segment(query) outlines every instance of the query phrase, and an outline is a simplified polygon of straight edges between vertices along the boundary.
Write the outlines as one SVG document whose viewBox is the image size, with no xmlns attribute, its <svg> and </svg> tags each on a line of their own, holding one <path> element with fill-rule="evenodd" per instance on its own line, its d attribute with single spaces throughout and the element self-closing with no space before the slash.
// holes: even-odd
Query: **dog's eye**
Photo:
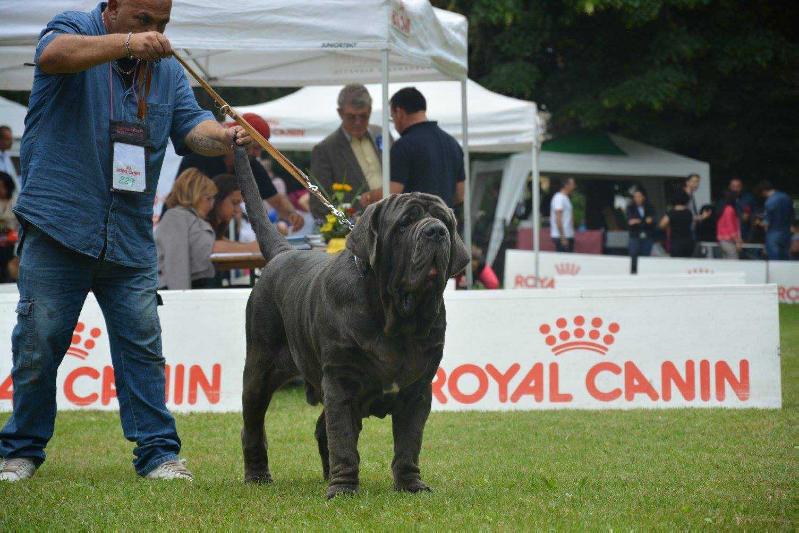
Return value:
<svg viewBox="0 0 799 533">
<path fill-rule="evenodd" d="M 411 214 L 407 214 L 402 217 L 400 221 L 400 225 L 402 228 L 406 228 L 408 226 L 413 222 L 413 218 Z"/>
</svg>

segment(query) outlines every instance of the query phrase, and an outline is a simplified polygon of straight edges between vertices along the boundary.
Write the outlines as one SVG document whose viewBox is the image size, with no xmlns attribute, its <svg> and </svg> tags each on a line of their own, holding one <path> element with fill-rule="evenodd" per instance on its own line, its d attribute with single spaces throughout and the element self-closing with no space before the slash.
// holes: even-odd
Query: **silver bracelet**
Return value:
<svg viewBox="0 0 799 533">
<path fill-rule="evenodd" d="M 125 41 L 124 46 L 127 53 L 127 58 L 130 60 L 134 59 L 135 56 L 132 53 L 130 49 L 130 42 L 132 34 L 132 32 L 129 32 Z"/>
</svg>

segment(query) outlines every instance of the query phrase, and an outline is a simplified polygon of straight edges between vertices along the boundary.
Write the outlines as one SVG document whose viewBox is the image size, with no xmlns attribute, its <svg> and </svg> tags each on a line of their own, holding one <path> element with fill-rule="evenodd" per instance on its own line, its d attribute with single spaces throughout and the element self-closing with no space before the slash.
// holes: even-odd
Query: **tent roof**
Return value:
<svg viewBox="0 0 799 533">
<path fill-rule="evenodd" d="M 465 79 L 467 63 L 467 22 L 463 16 L 432 7 L 427 0 L 321 0 L 301 2 L 296 0 L 238 0 L 220 9 L 219 3 L 209 0 L 174 0 L 171 20 L 165 33 L 175 48 L 184 52 L 211 83 L 217 86 L 298 86 L 339 83 L 348 81 L 377 82 L 381 80 L 382 50 L 390 50 L 390 77 L 392 81 Z M 32 61 L 34 48 L 41 30 L 55 14 L 69 10 L 91 11 L 97 4 L 97 0 L 27 0 L 6 11 L 0 33 L 0 89 L 23 90 L 31 88 L 33 69 L 22 64 Z"/>
<path fill-rule="evenodd" d="M 17 139 L 22 137 L 24 129 L 24 120 L 27 113 L 27 108 L 19 103 L 0 97 L 0 125 L 6 125 L 11 127 L 13 137 Z"/>
<path fill-rule="evenodd" d="M 646 176 L 683 177 L 694 172 L 709 179 L 709 164 L 614 134 L 606 134 L 607 138 L 621 153 L 596 152 L 596 150 L 588 150 L 578 153 L 574 152 L 543 150 L 540 155 L 539 167 L 541 172 L 622 176 Z"/>
<path fill-rule="evenodd" d="M 254 112 L 269 122 L 272 134 L 271 142 L 281 150 L 309 150 L 340 126 L 341 120 L 337 113 L 337 99 L 341 85 L 307 87 L 281 98 L 261 104 L 237 108 L 238 112 Z M 513 152 L 531 148 L 537 125 L 537 111 L 535 103 L 504 96 L 490 91 L 470 79 L 467 89 L 470 150 L 478 152 Z M 428 117 L 439 122 L 441 127 L 460 141 L 462 132 L 461 125 L 461 87 L 459 82 L 440 81 L 436 82 L 404 83 L 390 84 L 390 95 L 402 87 L 413 85 L 423 93 L 427 101 Z M 381 85 L 367 85 L 373 100 L 372 121 L 378 123 L 381 111 Z M 396 132 L 391 132 L 396 139 Z"/>
<path fill-rule="evenodd" d="M 544 142 L 540 150 L 544 151 L 588 155 L 625 155 L 625 152 L 620 149 L 613 141 L 607 133 L 601 132 L 589 133 L 591 132 L 580 132 L 574 134 L 555 138 Z"/>
</svg>

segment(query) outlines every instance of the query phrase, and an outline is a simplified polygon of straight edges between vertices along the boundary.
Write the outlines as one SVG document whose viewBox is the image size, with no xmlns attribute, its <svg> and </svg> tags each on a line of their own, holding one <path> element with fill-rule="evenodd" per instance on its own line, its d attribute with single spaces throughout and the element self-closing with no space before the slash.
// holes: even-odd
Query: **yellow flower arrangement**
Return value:
<svg viewBox="0 0 799 533">
<path fill-rule="evenodd" d="M 351 192 L 352 190 L 352 186 L 346 183 L 333 183 L 332 186 L 333 191 L 337 192 L 341 191 L 342 192 Z"/>
<path fill-rule="evenodd" d="M 356 210 L 351 201 L 355 201 L 357 205 L 359 191 L 353 192 L 353 187 L 344 181 L 331 183 L 331 194 L 327 194 L 323 187 L 323 191 L 329 197 L 332 204 L 346 215 L 352 222 L 355 214 Z M 349 228 L 343 224 L 332 214 L 328 213 L 325 218 L 319 230 L 325 241 L 329 242 L 334 239 L 340 239 L 346 237 L 349 232 Z"/>
</svg>

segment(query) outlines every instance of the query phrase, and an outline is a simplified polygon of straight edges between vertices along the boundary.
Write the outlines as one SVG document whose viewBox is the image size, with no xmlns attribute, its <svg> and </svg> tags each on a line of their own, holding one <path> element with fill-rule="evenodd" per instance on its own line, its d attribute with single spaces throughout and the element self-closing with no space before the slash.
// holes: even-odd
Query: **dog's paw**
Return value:
<svg viewBox="0 0 799 533">
<path fill-rule="evenodd" d="M 329 500 L 334 498 L 338 496 L 353 496 L 357 494 L 359 489 L 359 485 L 340 484 L 329 486 L 326 493 L 326 498 Z"/>
<path fill-rule="evenodd" d="M 274 482 L 269 472 L 263 472 L 261 473 L 249 473 L 245 474 L 244 480 L 246 483 L 263 484 L 268 484 Z"/>
<path fill-rule="evenodd" d="M 432 492 L 432 489 L 425 483 L 420 479 L 401 482 L 395 482 L 395 490 L 402 492 L 416 493 L 423 492 Z"/>
</svg>

